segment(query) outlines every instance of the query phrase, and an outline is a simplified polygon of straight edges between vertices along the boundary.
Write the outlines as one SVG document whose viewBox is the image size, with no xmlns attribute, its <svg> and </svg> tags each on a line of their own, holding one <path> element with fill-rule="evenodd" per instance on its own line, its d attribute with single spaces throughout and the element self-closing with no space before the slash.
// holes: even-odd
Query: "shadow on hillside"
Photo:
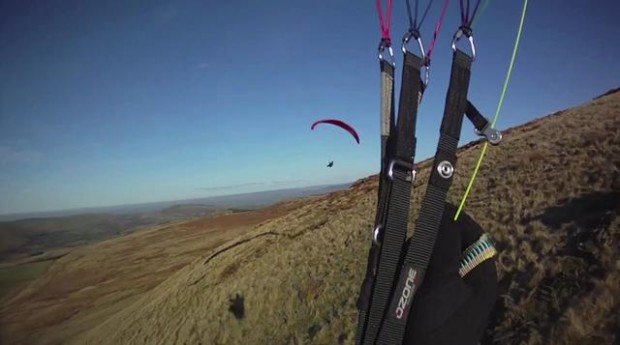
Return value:
<svg viewBox="0 0 620 345">
<path fill-rule="evenodd" d="M 532 332 L 547 337 L 551 335 L 552 327 L 571 305 L 594 288 L 594 280 L 604 276 L 605 270 L 598 254 L 604 238 L 610 236 L 610 227 L 620 208 L 620 192 L 616 191 L 591 193 L 577 198 L 564 200 L 560 205 L 549 207 L 536 216 L 523 219 L 522 223 L 527 224 L 533 221 L 539 221 L 545 225 L 548 231 L 561 231 L 563 236 L 562 247 L 557 249 L 556 256 L 560 258 L 566 258 L 571 264 L 570 268 L 558 274 L 547 275 L 533 286 L 531 281 L 537 268 L 529 262 L 522 270 L 506 274 L 499 284 L 500 294 L 506 296 L 498 300 L 490 318 L 489 327 L 482 340 L 481 344 L 521 343 L 528 339 Z M 496 331 L 496 327 L 511 314 L 511 304 L 517 305 L 524 300 L 536 305 L 542 316 L 534 322 L 526 319 L 514 322 L 510 330 Z M 506 302 L 506 298 L 512 302 Z"/>
<path fill-rule="evenodd" d="M 574 222 L 579 228 L 583 229 L 592 230 L 604 224 L 608 226 L 609 217 L 607 216 L 609 212 L 614 210 L 620 203 L 620 192 L 612 191 L 610 192 L 599 192 L 590 194 L 577 198 L 571 199 L 560 205 L 547 208 L 543 213 L 537 216 L 524 219 L 524 224 L 533 220 L 539 220 L 547 226 L 555 230 L 560 229 L 563 224 Z"/>
<path fill-rule="evenodd" d="M 570 199 L 561 205 L 554 206 L 548 208 L 539 215 L 528 219 L 524 219 L 524 222 L 529 222 L 533 220 L 538 220 L 548 227 L 553 230 L 567 229 L 565 246 L 561 252 L 561 254 L 579 257 L 587 260 L 591 263 L 596 260 L 591 254 L 589 249 L 599 241 L 601 235 L 608 231 L 614 214 L 620 207 L 620 192 L 616 191 L 611 191 L 607 192 L 599 192 L 588 194 L 578 198 Z"/>
</svg>

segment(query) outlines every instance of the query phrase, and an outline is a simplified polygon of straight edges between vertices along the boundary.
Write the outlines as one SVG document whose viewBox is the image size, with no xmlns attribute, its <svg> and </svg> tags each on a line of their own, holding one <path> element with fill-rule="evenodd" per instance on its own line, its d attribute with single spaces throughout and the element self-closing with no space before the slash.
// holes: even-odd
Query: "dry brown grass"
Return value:
<svg viewBox="0 0 620 345">
<path fill-rule="evenodd" d="M 502 146 L 490 150 L 466 209 L 498 241 L 501 294 L 483 344 L 610 344 L 616 341 L 620 311 L 619 190 L 612 188 L 620 165 L 620 93 L 614 93 L 583 105 L 508 131 Z M 203 255 L 176 271 L 148 292 L 146 287 L 109 311 L 61 339 L 78 344 L 353 344 L 356 318 L 355 302 L 365 267 L 376 203 L 377 177 L 373 176 L 358 182 L 348 190 L 298 202 L 285 214 L 263 222 L 234 240 L 211 249 L 196 247 Z M 480 144 L 471 144 L 462 149 L 459 156 L 459 172 L 449 197 L 454 203 L 463 190 L 480 148 Z M 412 224 L 415 219 L 429 171 L 426 162 L 421 164 L 412 198 Z M 79 259 L 71 255 L 60 260 L 57 272 L 77 261 L 109 259 L 93 247 Z M 231 311 L 230 300 L 238 294 L 243 297 L 244 317 L 239 319 Z M 46 282 L 42 280 L 31 286 L 30 297 L 42 295 Z M 49 327 L 44 335 L 62 334 L 69 326 L 59 325 Z M 62 304 L 56 300 L 54 305 L 40 305 L 29 312 L 45 312 Z M 77 325 L 82 313 L 79 305 L 70 319 Z M 146 254 L 140 250 L 132 259 L 137 267 Z M 122 267 L 133 261 L 116 262 L 119 277 L 123 277 Z M 154 251 L 148 260 L 156 260 L 166 253 Z M 171 240 L 168 246 L 188 246 Z M 119 293 L 133 287 L 118 285 Z M 73 281 L 65 287 L 70 290 L 76 286 Z M 95 289 L 105 282 L 92 282 Z M 195 225 L 209 227 L 210 221 Z M 145 279 L 153 273 L 144 271 Z"/>
<path fill-rule="evenodd" d="M 259 212 L 248 212 L 207 217 L 198 220 L 156 227 L 120 238 L 81 248 L 56 261 L 46 274 L 22 290 L 16 291 L 3 300 L 0 310 L 0 343 L 41 343 L 46 344 L 63 342 L 74 335 L 92 328 L 103 320 L 129 305 L 137 298 L 201 255 L 239 236 L 261 222 L 288 212 L 290 205 L 279 205 Z"/>
</svg>

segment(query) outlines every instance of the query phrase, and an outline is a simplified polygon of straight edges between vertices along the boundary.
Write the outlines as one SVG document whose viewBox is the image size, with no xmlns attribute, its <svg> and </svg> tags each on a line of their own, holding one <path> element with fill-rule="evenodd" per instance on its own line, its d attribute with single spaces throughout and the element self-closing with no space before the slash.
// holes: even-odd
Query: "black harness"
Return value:
<svg viewBox="0 0 620 345">
<path fill-rule="evenodd" d="M 456 155 L 464 113 L 472 121 L 478 133 L 487 137 L 491 143 L 498 143 L 501 136 L 467 99 L 472 64 L 475 52 L 470 30 L 461 28 L 455 36 L 454 42 L 464 35 L 469 38 L 472 50 L 471 56 L 454 47 L 451 74 L 440 132 L 440 136 L 429 181 L 415 229 L 409 245 L 405 246 L 409 216 L 411 189 L 415 174 L 413 163 L 416 143 L 415 132 L 418 104 L 424 89 L 420 74 L 423 58 L 404 50 L 404 57 L 397 125 L 394 119 L 394 66 L 380 57 L 381 77 L 381 89 L 382 156 L 377 209 L 373 242 L 369 251 L 367 269 L 358 300 L 359 318 L 355 344 L 362 345 L 386 344 L 393 345 L 402 343 L 412 300 L 423 279 L 429 263 L 443 214 L 447 193 L 452 183 L 456 162 Z"/>
</svg>

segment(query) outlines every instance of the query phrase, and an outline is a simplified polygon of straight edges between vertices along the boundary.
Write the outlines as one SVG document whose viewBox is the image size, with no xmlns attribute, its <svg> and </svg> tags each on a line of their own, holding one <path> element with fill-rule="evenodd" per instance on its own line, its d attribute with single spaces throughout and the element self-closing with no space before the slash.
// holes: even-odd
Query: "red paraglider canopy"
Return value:
<svg viewBox="0 0 620 345">
<path fill-rule="evenodd" d="M 314 130 L 317 125 L 324 123 L 331 124 L 339 127 L 345 130 L 351 134 L 359 145 L 360 139 L 358 134 L 354 128 L 348 124 L 340 120 L 336 119 L 323 119 L 317 121 L 312 124 L 311 129 Z"/>
</svg>

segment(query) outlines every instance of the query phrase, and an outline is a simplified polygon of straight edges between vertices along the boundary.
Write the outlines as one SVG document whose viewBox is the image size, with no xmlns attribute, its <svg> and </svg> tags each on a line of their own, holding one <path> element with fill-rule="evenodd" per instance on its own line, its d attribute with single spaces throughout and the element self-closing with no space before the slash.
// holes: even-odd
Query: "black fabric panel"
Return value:
<svg viewBox="0 0 620 345">
<path fill-rule="evenodd" d="M 456 344 L 475 345 L 481 337 L 487 323 L 487 318 L 497 298 L 497 276 L 494 259 L 488 260 L 479 265 L 462 280 L 458 274 L 458 258 L 462 251 L 483 234 L 483 229 L 464 212 L 457 221 L 452 221 L 457 208 L 450 204 L 445 204 L 445 210 L 427 275 L 414 300 L 405 338 L 404 345 L 449 345 Z"/>
<path fill-rule="evenodd" d="M 426 304 L 426 314 L 422 314 L 425 310 L 420 310 L 420 316 L 412 315 L 418 322 L 407 326 L 406 339 L 402 345 L 477 345 L 483 333 L 488 322 L 488 316 L 496 303 L 498 292 L 498 286 L 496 275 L 495 260 L 491 259 L 480 264 L 461 281 L 460 286 L 456 285 L 452 286 L 451 296 L 461 297 L 466 296 L 464 301 L 457 300 L 446 318 L 442 321 L 439 317 L 445 317 L 446 313 L 433 307 L 437 300 L 432 300 L 434 296 L 427 296 L 421 289 L 419 293 L 423 298 L 414 300 L 414 306 Z M 426 315 L 432 315 L 433 320 L 428 320 Z M 434 295 L 436 290 L 435 285 L 432 290 Z M 459 281 L 454 277 L 454 282 Z M 439 297 L 439 291 L 435 296 Z"/>
<path fill-rule="evenodd" d="M 464 236 L 472 231 L 479 232 L 480 226 L 472 221 L 464 212 L 457 222 L 453 220 L 455 214 L 457 209 L 453 204 L 445 203 L 441 224 L 434 247 L 425 281 L 424 287 L 431 285 L 437 280 L 452 276 L 459 276 L 458 271 L 464 248 L 461 248 L 461 243 L 467 243 L 469 239 Z M 480 238 L 481 232 L 476 239 Z"/>
</svg>

